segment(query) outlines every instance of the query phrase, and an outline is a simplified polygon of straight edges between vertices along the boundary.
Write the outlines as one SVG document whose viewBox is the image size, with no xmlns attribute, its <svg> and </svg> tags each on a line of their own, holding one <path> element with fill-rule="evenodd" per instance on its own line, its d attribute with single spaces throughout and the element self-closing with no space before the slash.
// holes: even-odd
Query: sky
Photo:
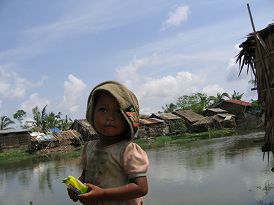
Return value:
<svg viewBox="0 0 274 205">
<path fill-rule="evenodd" d="M 141 114 L 150 114 L 154 112 L 163 111 L 164 104 L 175 103 L 180 96 L 187 95 L 200 92 L 215 96 L 219 93 L 227 92 L 231 94 L 235 91 L 244 94 L 243 99 L 247 101 L 258 98 L 256 91 L 251 91 L 252 86 L 248 81 L 252 80 L 252 76 L 244 72 L 239 76 L 239 67 L 235 62 L 235 57 L 239 52 L 239 46 L 253 30 L 251 25 L 247 7 L 248 2 L 250 6 L 256 30 L 261 30 L 274 20 L 274 0 L 253 0 L 248 1 L 238 0 L 149 0 L 132 0 L 128 1 L 114 0 L 60 0 L 56 1 L 38 0 L 0 0 L 0 116 L 6 115 L 11 118 L 17 110 L 22 109 L 27 112 L 28 117 L 32 117 L 32 110 L 36 105 L 40 109 L 47 105 L 47 112 L 61 112 L 63 118 L 67 115 L 72 119 L 85 119 L 85 114 L 87 98 L 92 88 L 100 82 L 108 80 L 115 80 L 124 84 L 135 93 L 139 101 Z"/>
</svg>

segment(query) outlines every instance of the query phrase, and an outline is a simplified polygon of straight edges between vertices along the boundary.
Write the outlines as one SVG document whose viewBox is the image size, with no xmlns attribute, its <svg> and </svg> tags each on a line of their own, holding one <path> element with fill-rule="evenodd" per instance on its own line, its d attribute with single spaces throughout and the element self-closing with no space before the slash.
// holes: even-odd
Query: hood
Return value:
<svg viewBox="0 0 274 205">
<path fill-rule="evenodd" d="M 110 93 L 118 102 L 120 106 L 121 111 L 130 129 L 129 138 L 133 139 L 133 138 L 136 133 L 138 129 L 139 121 L 139 106 L 138 101 L 136 97 L 133 92 L 132 92 L 126 87 L 120 83 L 115 81 L 105 81 L 105 82 L 98 84 L 91 92 L 88 99 L 87 103 L 86 118 L 89 123 L 94 127 L 94 104 L 95 100 L 94 98 L 98 92 L 105 91 Z"/>
</svg>

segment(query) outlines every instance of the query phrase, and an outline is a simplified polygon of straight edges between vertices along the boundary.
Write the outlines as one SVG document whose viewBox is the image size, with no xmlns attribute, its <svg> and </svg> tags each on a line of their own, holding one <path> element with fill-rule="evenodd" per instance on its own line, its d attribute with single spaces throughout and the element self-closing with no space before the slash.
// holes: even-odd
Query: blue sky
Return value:
<svg viewBox="0 0 274 205">
<path fill-rule="evenodd" d="M 96 0 L 92 1 L 84 0 L 60 0 L 56 1 L 36 0 L 0 0 L 0 115 L 6 115 L 10 117 L 19 109 L 25 110 L 30 118 L 32 108 L 36 106 L 41 108 L 47 105 L 47 112 L 59 112 L 72 118 L 84 118 L 87 98 L 93 86 L 105 80 L 116 80 L 125 84 L 136 93 L 140 103 L 141 113 L 145 114 L 160 111 L 164 105 L 176 101 L 179 96 L 199 92 L 215 96 L 219 92 L 233 93 L 234 90 L 244 94 L 244 100 L 256 99 L 256 92 L 249 91 L 252 86 L 247 82 L 252 78 L 244 73 L 238 78 L 239 67 L 235 63 L 235 56 L 239 51 L 238 46 L 252 30 L 246 4 L 249 2 L 257 31 L 263 28 L 273 21 L 273 16 L 274 0 L 256 0 L 252 1 L 232 0 L 180 0 L 132 0 L 128 1 L 110 0 Z"/>
</svg>

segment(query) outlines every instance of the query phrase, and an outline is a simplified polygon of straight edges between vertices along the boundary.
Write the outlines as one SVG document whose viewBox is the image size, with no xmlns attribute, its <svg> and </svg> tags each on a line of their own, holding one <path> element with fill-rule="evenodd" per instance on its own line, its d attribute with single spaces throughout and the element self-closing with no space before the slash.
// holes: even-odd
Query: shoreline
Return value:
<svg viewBox="0 0 274 205">
<path fill-rule="evenodd" d="M 144 139 L 135 139 L 134 142 L 139 145 L 144 149 L 150 149 L 165 146 L 171 144 L 182 143 L 186 142 L 206 139 L 226 137 L 231 136 L 238 135 L 242 135 L 246 134 L 259 132 L 264 131 L 260 129 L 252 130 L 244 130 L 224 129 L 219 130 L 210 130 L 206 132 L 196 133 L 186 133 L 181 135 L 171 136 L 160 136 L 152 138 Z M 0 152 L 0 164 L 20 161 L 34 159 L 39 160 L 45 158 L 53 158 L 56 156 L 79 157 L 82 149 L 83 145 L 77 147 L 69 146 L 64 148 L 60 147 L 50 148 L 46 150 L 40 150 L 36 152 L 30 154 L 27 150 L 21 148 L 17 148 L 5 149 Z"/>
</svg>

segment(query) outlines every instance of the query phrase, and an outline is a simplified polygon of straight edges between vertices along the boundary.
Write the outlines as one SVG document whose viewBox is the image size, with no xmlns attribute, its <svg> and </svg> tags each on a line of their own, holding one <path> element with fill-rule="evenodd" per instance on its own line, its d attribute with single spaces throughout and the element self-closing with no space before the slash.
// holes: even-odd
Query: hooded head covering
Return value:
<svg viewBox="0 0 274 205">
<path fill-rule="evenodd" d="M 118 82 L 114 81 L 106 81 L 97 85 L 91 92 L 88 99 L 87 103 L 86 118 L 89 123 L 94 127 L 94 116 L 95 98 L 98 93 L 103 91 L 109 93 L 116 99 L 120 106 L 120 109 L 129 127 L 130 131 L 127 135 L 128 138 L 132 139 L 136 133 L 138 129 L 139 121 L 139 106 L 138 101 L 136 97 L 133 92 L 132 92 L 126 87 Z"/>
</svg>

